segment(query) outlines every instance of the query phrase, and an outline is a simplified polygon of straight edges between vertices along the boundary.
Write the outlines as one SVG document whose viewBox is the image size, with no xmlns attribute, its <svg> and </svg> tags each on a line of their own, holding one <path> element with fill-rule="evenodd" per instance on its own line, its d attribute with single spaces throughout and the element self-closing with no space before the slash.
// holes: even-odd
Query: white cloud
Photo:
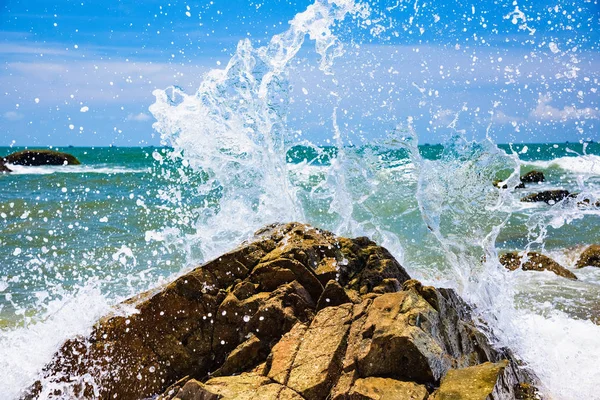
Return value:
<svg viewBox="0 0 600 400">
<path fill-rule="evenodd" d="M 530 116 L 536 119 L 548 121 L 559 121 L 563 122 L 574 119 L 600 119 L 600 111 L 596 108 L 587 107 L 578 109 L 573 105 L 568 105 L 560 109 L 551 105 L 552 97 L 548 94 L 544 95 L 540 94 L 536 108 L 531 111 Z"/>
<path fill-rule="evenodd" d="M 140 114 L 129 114 L 126 119 L 128 121 L 143 122 L 148 121 L 152 118 L 147 114 L 143 113 L 138 113 Z"/>
<path fill-rule="evenodd" d="M 2 43 L 0 46 L 0 54 L 7 55 L 22 55 L 26 54 L 31 55 L 57 55 L 64 56 L 69 55 L 68 50 L 62 49 L 56 46 L 34 46 L 14 44 L 6 43 Z"/>
<path fill-rule="evenodd" d="M 525 121 L 525 119 L 521 117 L 507 114 L 504 111 L 500 110 L 495 110 L 491 120 L 495 123 L 502 124 L 509 124 L 514 126 Z"/>
<path fill-rule="evenodd" d="M 90 108 L 105 104 L 118 104 L 122 105 L 143 103 L 149 105 L 155 100 L 151 92 L 158 88 L 163 89 L 171 85 L 179 85 L 192 92 L 198 88 L 202 77 L 209 67 L 201 64 L 182 65 L 165 63 L 113 61 L 86 61 L 58 62 L 10 62 L 6 64 L 6 73 L 0 76 L 0 87 L 17 89 L 25 81 L 31 93 L 45 93 L 45 102 L 51 106 L 63 106 L 67 103 L 77 103 L 81 108 L 80 102 L 84 102 Z"/>
<path fill-rule="evenodd" d="M 24 118 L 24 115 L 14 111 L 8 111 L 3 114 L 3 117 L 7 120 L 11 121 L 15 121 L 20 120 Z"/>
</svg>

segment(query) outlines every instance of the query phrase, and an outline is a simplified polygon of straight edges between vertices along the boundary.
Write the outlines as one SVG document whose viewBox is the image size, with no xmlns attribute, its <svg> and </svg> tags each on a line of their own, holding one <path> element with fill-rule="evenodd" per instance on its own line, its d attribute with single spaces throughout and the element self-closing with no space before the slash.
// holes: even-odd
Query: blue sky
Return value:
<svg viewBox="0 0 600 400">
<path fill-rule="evenodd" d="M 362 122 L 346 128 L 356 136 L 370 137 L 396 120 L 413 119 L 422 142 L 439 142 L 455 118 L 457 127 L 480 139 L 488 132 L 497 142 L 513 142 L 599 140 L 600 6 L 597 0 L 585 1 L 437 1 L 428 2 L 391 0 L 371 2 L 370 23 L 350 21 L 335 27 L 347 50 L 335 65 L 336 78 L 343 81 L 341 107 Z M 154 102 L 153 89 L 177 85 L 192 94 L 208 70 L 225 66 L 240 39 L 250 38 L 256 47 L 287 28 L 287 22 L 313 2 L 216 0 L 210 1 L 124 1 L 0 0 L 0 87 L 0 145 L 121 145 L 160 144 L 148 108 Z M 294 100 L 289 128 L 304 131 L 306 138 L 323 143 L 330 137 L 331 103 L 325 92 L 331 79 L 314 68 L 315 57 L 308 42 L 300 60 L 295 64 L 290 78 Z"/>
</svg>

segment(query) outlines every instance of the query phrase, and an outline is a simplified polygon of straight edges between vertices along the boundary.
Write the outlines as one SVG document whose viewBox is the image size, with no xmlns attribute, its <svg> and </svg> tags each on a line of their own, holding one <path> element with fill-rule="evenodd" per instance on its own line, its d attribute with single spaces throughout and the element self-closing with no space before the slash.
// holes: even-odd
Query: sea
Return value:
<svg viewBox="0 0 600 400">
<path fill-rule="evenodd" d="M 503 325 L 501 344 L 512 346 L 554 392 L 583 393 L 597 383 L 596 369 L 591 367 L 600 354 L 600 268 L 573 269 L 579 255 L 588 244 L 600 243 L 600 209 L 569 200 L 554 205 L 519 202 L 525 195 L 543 190 L 564 189 L 593 201 L 600 198 L 600 144 L 560 143 L 500 145 L 473 143 L 464 143 L 471 160 L 463 161 L 456 152 L 441 145 L 418 146 L 416 155 L 407 150 L 370 146 L 344 148 L 295 146 L 288 150 L 284 167 L 288 185 L 285 192 L 302 212 L 293 218 L 349 236 L 368 235 L 388 247 L 412 276 L 434 285 L 455 287 L 472 302 L 480 298 L 469 291 L 491 290 L 492 304 L 510 309 L 512 330 Z M 0 176 L 0 242 L 0 376 L 0 392 L 15 395 L 29 384 L 65 338 L 88 332 L 93 323 L 114 305 L 143 290 L 155 287 L 234 247 L 263 224 L 290 220 L 261 211 L 260 194 L 248 199 L 242 195 L 257 188 L 241 186 L 235 194 L 227 194 L 208 172 L 191 169 L 184 156 L 164 147 L 75 147 L 54 149 L 71 153 L 82 162 L 75 166 L 12 167 L 15 172 Z M 578 275 L 575 282 L 549 272 L 505 271 L 496 260 L 482 261 L 483 256 L 529 248 L 545 253 Z M 498 189 L 491 183 L 495 179 L 508 179 L 514 166 L 519 174 L 534 170 L 544 172 L 546 182 L 529 184 L 523 189 Z M 225 202 L 238 200 L 226 223 L 218 216 Z M 486 288 L 486 268 L 495 268 L 493 278 L 504 281 L 495 288 Z M 22 149 L 0 147 L 0 156 Z M 495 167 L 487 172 L 477 162 Z M 345 165 L 343 176 L 339 176 L 340 165 Z M 495 307 L 482 311 L 495 314 Z M 247 211 L 256 214 L 247 221 Z"/>
<path fill-rule="evenodd" d="M 287 30 L 260 45 L 242 39 L 228 64 L 207 73 L 196 93 L 188 93 L 177 87 L 154 91 L 156 101 L 150 108 L 162 145 L 154 147 L 52 147 L 76 156 L 82 165 L 46 166 L 9 166 L 14 172 L 0 176 L 0 399 L 13 399 L 33 382 L 66 338 L 89 333 L 96 321 L 124 300 L 140 292 L 159 286 L 250 239 L 255 231 L 270 223 L 300 221 L 348 237 L 367 236 L 389 249 L 411 276 L 429 285 L 453 288 L 473 306 L 476 319 L 490 328 L 496 345 L 509 347 L 540 378 L 542 393 L 549 399 L 597 399 L 600 380 L 600 267 L 574 268 L 580 254 L 590 244 L 600 244 L 600 158 L 600 145 L 588 139 L 570 143 L 527 143 L 525 135 L 511 144 L 496 143 L 490 133 L 475 135 L 448 122 L 450 133 L 436 144 L 421 143 L 422 129 L 410 119 L 374 118 L 388 128 L 369 133 L 377 125 L 357 122 L 359 114 L 368 118 L 386 107 L 366 100 L 358 113 L 347 113 L 345 75 L 336 74 L 336 62 L 344 59 L 344 49 L 336 31 L 344 20 L 375 30 L 370 9 L 350 0 L 317 1 L 292 19 Z M 318 118 L 290 116 L 298 101 L 290 87 L 298 64 L 311 63 L 313 73 L 328 77 L 322 95 L 301 91 L 313 101 L 306 106 L 325 111 Z M 569 280 L 547 271 L 507 271 L 499 262 L 499 256 L 508 251 L 539 251 L 577 274 L 578 280 Z M 575 195 L 553 204 L 521 202 L 527 194 L 556 189 L 567 190 Z M 316 125 L 327 142 L 309 141 L 296 129 L 304 123 Z M 520 175 L 534 170 L 544 172 L 545 181 L 518 188 Z M 382 70 L 376 63 L 355 64 L 354 73 Z M 22 149 L 18 147 L 1 147 L 0 157 Z M 507 189 L 493 185 L 499 179 Z M 317 55 L 305 61 L 310 50 Z M 516 6 L 514 20 L 521 20 Z"/>
</svg>

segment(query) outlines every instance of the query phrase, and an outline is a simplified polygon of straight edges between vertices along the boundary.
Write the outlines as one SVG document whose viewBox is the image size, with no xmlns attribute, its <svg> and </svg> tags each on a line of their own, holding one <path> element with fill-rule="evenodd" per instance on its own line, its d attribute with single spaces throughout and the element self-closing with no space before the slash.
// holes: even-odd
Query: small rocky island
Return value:
<svg viewBox="0 0 600 400">
<path fill-rule="evenodd" d="M 140 295 L 127 301 L 97 323 L 89 336 L 73 338 L 64 343 L 24 398 L 32 399 L 43 393 L 60 398 L 195 400 L 230 399 L 348 400 L 363 399 L 431 400 L 456 399 L 538 399 L 535 376 L 520 364 L 510 350 L 493 347 L 493 337 L 483 324 L 474 322 L 471 308 L 452 290 L 425 286 L 411 278 L 387 250 L 365 237 L 349 239 L 299 223 L 269 226 L 257 232 L 254 239 L 180 277 L 168 285 Z"/>
<path fill-rule="evenodd" d="M 70 154 L 46 149 L 40 150 L 25 150 L 13 153 L 0 159 L 0 173 L 7 173 L 12 172 L 9 165 L 30 166 L 39 166 L 52 165 L 56 166 L 63 165 L 80 165 L 81 163 L 77 158 Z"/>
</svg>

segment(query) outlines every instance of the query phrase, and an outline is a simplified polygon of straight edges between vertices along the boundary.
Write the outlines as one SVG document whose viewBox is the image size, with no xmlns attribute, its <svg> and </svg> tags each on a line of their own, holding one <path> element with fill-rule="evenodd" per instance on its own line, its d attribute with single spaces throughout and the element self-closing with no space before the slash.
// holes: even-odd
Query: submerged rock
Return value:
<svg viewBox="0 0 600 400">
<path fill-rule="evenodd" d="M 586 198 L 581 201 L 577 203 L 578 206 L 586 208 L 592 207 L 596 207 L 600 208 L 600 200 L 599 200 L 594 203 L 589 199 Z"/>
<path fill-rule="evenodd" d="M 66 153 L 49 150 L 43 149 L 45 150 L 25 150 L 14 153 L 3 158 L 5 162 L 13 165 L 32 166 L 57 165 L 79 165 L 80 161 L 75 157 Z"/>
<path fill-rule="evenodd" d="M 522 198 L 521 201 L 524 202 L 545 202 L 549 204 L 554 204 L 566 198 L 570 197 L 572 198 L 577 196 L 571 193 L 566 190 L 550 190 L 531 194 Z"/>
<path fill-rule="evenodd" d="M 577 280 L 577 276 L 572 272 L 559 264 L 557 262 L 546 256 L 536 252 L 527 252 L 527 261 L 521 265 L 523 255 L 513 252 L 504 254 L 500 258 L 500 263 L 508 269 L 512 271 L 521 268 L 527 271 L 543 271 L 545 270 L 554 272 L 557 275 L 570 279 Z"/>
<path fill-rule="evenodd" d="M 587 249 L 583 251 L 578 260 L 576 264 L 576 268 L 581 268 L 587 266 L 600 267 L 600 245 L 590 245 Z"/>
<path fill-rule="evenodd" d="M 545 181 L 545 177 L 543 173 L 540 171 L 533 170 L 520 177 L 521 182 L 524 183 L 540 183 Z"/>
<path fill-rule="evenodd" d="M 161 400 L 240 399 L 340 400 L 361 399 L 426 399 L 451 370 L 504 361 L 506 381 L 513 385 L 534 383 L 532 375 L 519 368 L 510 352 L 492 347 L 486 334 L 477 328 L 470 316 L 470 308 L 451 290 L 426 287 L 411 278 L 388 251 L 366 238 L 348 239 L 302 224 L 272 225 L 258 232 L 252 241 L 182 276 L 166 286 L 128 300 L 122 308 L 135 307 L 135 313 L 110 315 L 99 321 L 89 336 L 71 339 L 64 344 L 44 371 L 42 378 L 24 398 L 33 398 L 48 386 L 56 388 L 56 396 L 141 399 L 159 395 Z M 497 384 L 499 394 L 510 396 L 514 388 Z"/>
</svg>

